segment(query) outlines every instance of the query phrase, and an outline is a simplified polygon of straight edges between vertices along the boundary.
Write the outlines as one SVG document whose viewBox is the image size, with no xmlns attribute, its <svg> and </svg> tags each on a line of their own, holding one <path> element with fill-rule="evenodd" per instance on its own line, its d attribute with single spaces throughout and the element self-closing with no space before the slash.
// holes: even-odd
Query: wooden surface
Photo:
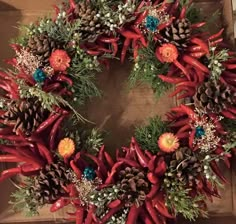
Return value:
<svg viewBox="0 0 236 224">
<path fill-rule="evenodd" d="M 106 144 L 109 150 L 114 149 L 130 139 L 134 129 L 134 125 L 141 124 L 145 122 L 147 118 L 156 114 L 163 115 L 175 102 L 166 96 L 157 102 L 152 93 L 151 89 L 143 85 L 136 88 L 129 92 L 125 88 L 125 82 L 132 66 L 128 63 L 123 66 L 116 62 L 113 62 L 110 71 L 106 71 L 98 75 L 99 85 L 103 92 L 103 99 L 95 99 L 87 106 L 88 116 L 90 119 L 96 122 L 98 126 L 102 125 L 104 130 L 113 134 L 108 134 L 106 140 Z M 0 66 L 5 66 L 2 60 L 9 57 L 13 54 L 8 45 L 9 40 L 15 37 L 19 34 L 16 28 L 17 23 L 22 23 L 27 24 L 34 21 L 36 18 L 41 17 L 47 14 L 53 4 L 61 2 L 58 0 L 0 0 L 0 53 Z M 13 188 L 9 182 L 0 183 L 0 196 L 1 200 L 0 207 L 0 222 L 5 224 L 10 222 L 17 223 L 18 221 L 37 224 L 39 220 L 60 220 L 65 215 L 63 210 L 58 214 L 50 214 L 47 207 L 41 211 L 41 216 L 33 218 L 25 218 L 21 215 L 12 213 L 9 209 L 7 202 L 9 199 L 9 195 Z M 210 209 L 214 214 L 221 215 L 229 215 L 233 213 L 233 206 L 236 202 L 233 198 L 234 192 L 236 188 L 235 182 L 231 181 L 222 192 L 223 195 L 222 200 L 216 200 L 213 205 L 210 205 Z M 216 9 L 222 9 L 223 5 L 223 1 L 210 0 L 206 1 L 196 0 L 197 6 L 203 9 L 203 14 L 210 17 Z M 236 224 L 236 219 L 232 218 L 221 218 L 199 221 L 199 224 L 221 224 L 225 223 L 230 224 Z M 217 31 L 222 25 L 223 17 L 218 20 L 213 28 Z M 231 173 L 227 172 L 228 179 L 232 179 Z M 52 221 L 48 221 L 44 224 L 52 224 Z M 181 221 L 179 224 L 188 224 Z M 229 20 L 227 23 L 230 24 Z"/>
</svg>

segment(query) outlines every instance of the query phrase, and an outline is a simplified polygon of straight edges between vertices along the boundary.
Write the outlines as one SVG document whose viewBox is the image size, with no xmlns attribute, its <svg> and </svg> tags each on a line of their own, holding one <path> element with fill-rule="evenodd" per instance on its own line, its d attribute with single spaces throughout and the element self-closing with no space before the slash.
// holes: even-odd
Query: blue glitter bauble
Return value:
<svg viewBox="0 0 236 224">
<path fill-rule="evenodd" d="M 96 175 L 96 174 L 93 168 L 89 167 L 86 167 L 84 170 L 83 174 L 86 179 L 90 181 L 95 179 Z"/>
<path fill-rule="evenodd" d="M 34 80 L 38 83 L 40 83 L 44 82 L 47 77 L 45 73 L 40 69 L 39 68 L 37 69 L 36 70 L 33 75 Z"/>
<path fill-rule="evenodd" d="M 196 128 L 196 132 L 195 136 L 198 138 L 199 138 L 205 135 L 205 129 L 204 131 L 203 127 L 199 126 L 197 127 Z"/>
<path fill-rule="evenodd" d="M 152 32 L 155 32 L 157 29 L 157 27 L 159 23 L 160 22 L 158 18 L 151 16 L 147 16 L 146 19 L 146 25 L 145 23 L 146 28 Z"/>
</svg>

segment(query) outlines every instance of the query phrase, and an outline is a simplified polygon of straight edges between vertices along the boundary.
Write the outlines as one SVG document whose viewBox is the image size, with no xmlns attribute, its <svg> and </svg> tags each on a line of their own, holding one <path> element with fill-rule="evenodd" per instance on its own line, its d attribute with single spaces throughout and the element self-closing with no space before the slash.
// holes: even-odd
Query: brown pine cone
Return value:
<svg viewBox="0 0 236 224">
<path fill-rule="evenodd" d="M 36 130 L 39 125 L 47 118 L 49 114 L 48 110 L 43 109 L 40 102 L 39 101 L 35 101 L 35 99 L 28 99 L 28 101 L 23 101 L 19 103 L 17 102 L 12 102 L 8 110 L 2 117 L 6 122 L 12 122 L 14 123 L 14 127 L 13 131 L 17 133 L 18 133 L 19 130 L 26 134 L 26 135 L 30 135 L 32 132 Z"/>
<path fill-rule="evenodd" d="M 186 147 L 182 147 L 176 151 L 172 154 L 172 158 L 170 160 L 170 164 L 169 166 L 171 170 L 175 171 L 168 177 L 168 173 L 166 178 L 178 178 L 180 180 L 178 181 L 183 181 L 187 183 L 187 184 L 191 186 L 195 184 L 197 180 L 196 178 L 197 178 L 202 171 L 202 167 L 199 160 L 198 160 L 193 152 L 190 148 Z"/>
<path fill-rule="evenodd" d="M 194 102 L 196 107 L 203 110 L 207 112 L 211 112 L 220 113 L 220 112 L 228 107 L 236 104 L 236 93 L 232 91 L 229 87 L 219 82 L 218 82 L 209 81 L 204 83 L 198 88 L 196 93 L 194 97 L 193 96 Z"/>
<path fill-rule="evenodd" d="M 45 168 L 40 171 L 39 175 L 34 177 L 34 184 L 30 189 L 31 195 L 34 195 L 35 200 L 41 205 L 48 204 L 50 204 L 54 202 L 62 196 L 66 194 L 65 190 L 64 190 L 63 186 L 70 183 L 70 175 L 71 174 L 67 173 L 68 167 L 66 167 L 64 163 L 60 162 L 59 162 L 48 165 L 46 165 Z"/>
<path fill-rule="evenodd" d="M 126 167 L 125 169 L 120 171 L 119 174 L 119 178 L 121 190 L 123 191 L 123 194 L 119 195 L 122 201 L 126 201 L 126 206 L 129 207 L 134 203 L 138 206 L 143 205 L 141 204 L 145 201 L 146 195 L 150 189 L 150 185 L 145 173 L 136 168 L 132 167 Z"/>
<path fill-rule="evenodd" d="M 171 43 L 175 45 L 178 48 L 183 49 L 181 48 L 186 48 L 190 37 L 191 32 L 190 23 L 187 19 L 183 19 L 179 20 L 179 19 L 175 21 L 174 22 L 171 26 L 167 27 L 162 31 L 161 30 L 161 34 L 165 43 Z"/>
<path fill-rule="evenodd" d="M 76 17 L 76 18 L 82 20 L 78 29 L 78 33 L 80 37 L 81 40 L 87 40 L 90 42 L 91 42 L 95 41 L 98 36 L 104 33 L 108 33 L 110 31 L 109 30 L 102 27 L 99 17 L 97 16 L 98 12 L 97 9 L 92 9 L 90 5 L 85 3 L 86 2 L 81 2 L 76 5 L 75 13 Z"/>
<path fill-rule="evenodd" d="M 62 44 L 61 44 L 49 37 L 48 36 L 46 33 L 44 33 L 37 36 L 33 36 L 29 38 L 28 43 L 28 48 L 26 48 L 34 54 L 34 55 L 39 57 L 39 60 L 41 60 L 44 66 L 49 64 L 49 58 L 52 52 L 56 50 L 56 49 L 60 49 L 62 46 Z"/>
</svg>

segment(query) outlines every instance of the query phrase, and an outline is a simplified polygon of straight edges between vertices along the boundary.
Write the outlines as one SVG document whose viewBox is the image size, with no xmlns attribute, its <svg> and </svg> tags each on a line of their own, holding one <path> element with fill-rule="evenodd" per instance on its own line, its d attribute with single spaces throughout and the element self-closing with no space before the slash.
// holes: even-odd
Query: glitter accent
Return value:
<svg viewBox="0 0 236 224">
<path fill-rule="evenodd" d="M 159 19 L 155 17 L 151 16 L 147 16 L 146 19 L 146 23 L 145 25 L 148 30 L 152 32 L 155 32 L 157 29 L 157 27 L 159 23 Z"/>
<path fill-rule="evenodd" d="M 195 136 L 198 138 L 199 138 L 205 135 L 205 131 L 204 131 L 203 127 L 199 126 L 197 127 L 196 128 L 196 132 Z"/>
<path fill-rule="evenodd" d="M 45 81 L 47 77 L 43 70 L 42 70 L 38 68 L 38 70 L 37 68 L 33 75 L 34 80 L 38 83 L 41 83 Z"/>
<path fill-rule="evenodd" d="M 90 180 L 90 181 L 95 179 L 96 175 L 96 174 L 93 168 L 90 167 L 86 167 L 83 173 L 85 178 L 88 180 Z"/>
</svg>

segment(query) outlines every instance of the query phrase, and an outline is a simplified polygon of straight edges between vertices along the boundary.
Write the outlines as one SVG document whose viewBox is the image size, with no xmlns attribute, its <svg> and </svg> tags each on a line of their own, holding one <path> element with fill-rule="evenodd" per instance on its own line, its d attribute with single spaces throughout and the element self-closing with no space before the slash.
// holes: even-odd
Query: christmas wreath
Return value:
<svg viewBox="0 0 236 224">
<path fill-rule="evenodd" d="M 12 196 L 13 207 L 17 210 L 24 209 L 27 214 L 36 215 L 39 207 L 52 203 L 50 211 L 54 212 L 71 204 L 73 212 L 68 212 L 68 220 L 75 220 L 76 224 L 109 223 L 133 223 L 160 224 L 175 222 L 177 216 L 181 215 L 190 220 L 206 215 L 206 200 L 219 196 L 218 188 L 227 182 L 218 165 L 223 161 L 229 168 L 232 151 L 236 146 L 236 132 L 235 128 L 236 108 L 236 62 L 235 53 L 226 48 L 222 37 L 223 29 L 213 35 L 205 30 L 206 22 L 202 22 L 197 9 L 187 0 L 159 0 L 153 1 L 123 0 L 69 0 L 59 6 L 55 6 L 56 15 L 52 18 L 44 18 L 24 28 L 24 34 L 11 45 L 16 53 L 14 58 L 6 61 L 13 68 L 0 73 L 1 100 L 0 121 L 1 154 L 0 162 L 11 162 L 19 164 L 14 168 L 10 168 L 1 172 L 0 181 L 17 175 L 22 177 L 18 189 Z M 179 104 L 166 114 L 167 120 L 163 121 L 158 117 L 152 118 L 147 126 L 137 128 L 129 145 L 117 150 L 112 156 L 103 144 L 102 134 L 95 128 L 91 128 L 92 124 L 78 111 L 88 98 L 101 95 L 95 84 L 96 73 L 102 69 L 109 68 L 109 60 L 119 58 L 123 63 L 129 52 L 135 64 L 129 78 L 131 86 L 140 81 L 149 83 L 158 96 L 174 87 L 171 97 L 177 97 Z"/>
</svg>

